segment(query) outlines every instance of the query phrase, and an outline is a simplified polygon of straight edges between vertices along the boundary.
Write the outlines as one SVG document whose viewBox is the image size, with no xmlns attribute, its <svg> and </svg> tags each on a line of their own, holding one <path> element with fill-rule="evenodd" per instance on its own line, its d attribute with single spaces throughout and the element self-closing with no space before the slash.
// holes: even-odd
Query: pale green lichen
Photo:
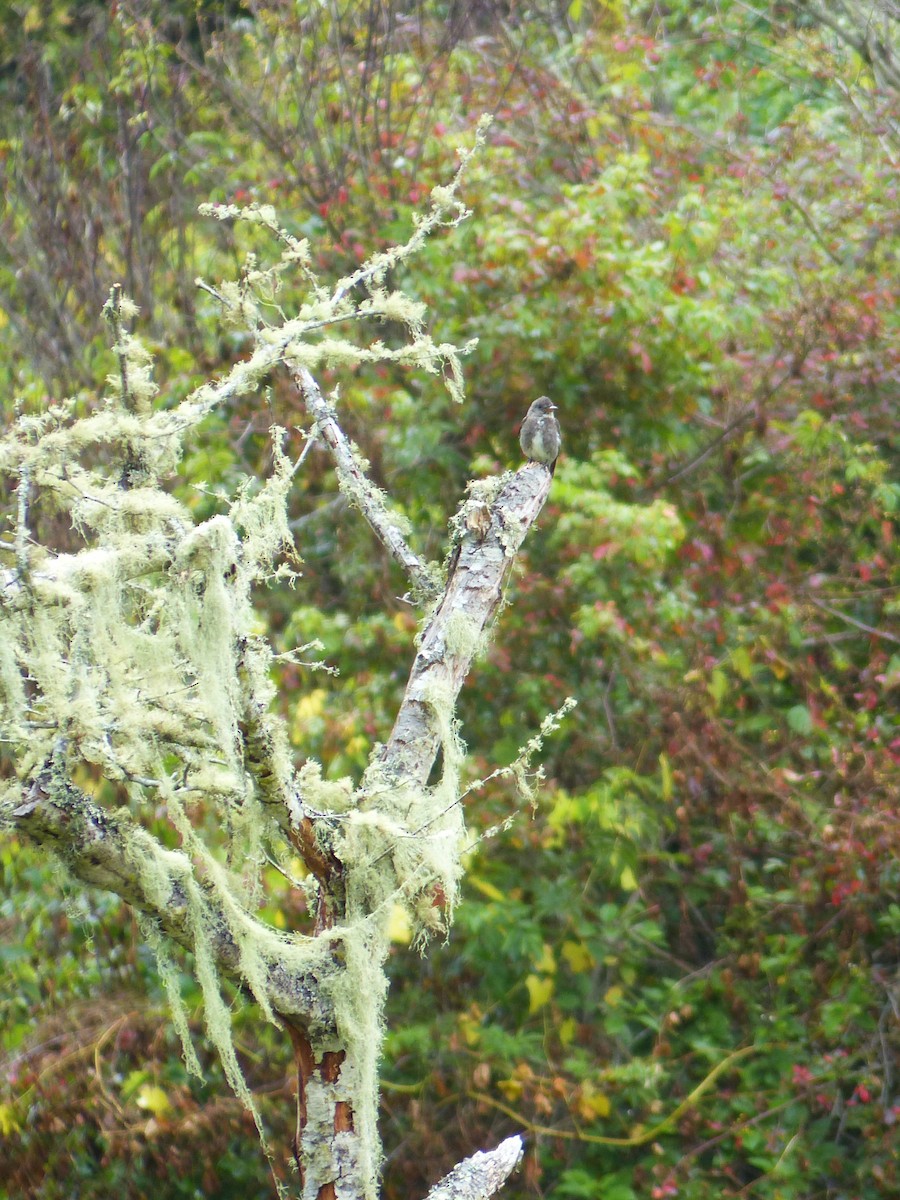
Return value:
<svg viewBox="0 0 900 1200">
<path fill-rule="evenodd" d="M 344 814 L 353 807 L 355 800 L 353 782 L 348 778 L 332 781 L 323 778 L 321 764 L 310 758 L 297 770 L 297 781 L 305 802 L 309 808 L 322 812 Z"/>
<path fill-rule="evenodd" d="M 524 746 L 520 747 L 514 760 L 506 766 L 497 769 L 484 779 L 477 780 L 470 784 L 462 797 L 481 789 L 490 781 L 502 778 L 511 778 L 522 796 L 535 808 L 537 801 L 537 787 L 544 781 L 543 767 L 533 767 L 534 758 L 542 751 L 545 739 L 558 729 L 567 715 L 576 707 L 577 701 L 569 696 L 559 708 L 544 718 L 538 732 Z M 481 834 L 478 841 L 508 827 L 509 819 L 496 828 Z"/>
<path fill-rule="evenodd" d="M 139 929 L 144 940 L 154 953 L 159 973 L 165 989 L 172 1021 L 181 1043 L 186 1069 L 198 1078 L 203 1079 L 203 1072 L 193 1045 L 189 1023 L 189 1016 L 181 992 L 178 968 L 167 940 L 162 936 L 156 923 L 139 911 L 137 917 Z"/>
<path fill-rule="evenodd" d="M 321 938 L 286 939 L 253 920 L 246 906 L 256 898 L 255 882 L 267 824 L 242 761 L 241 722 L 252 712 L 265 750 L 265 774 L 291 811 L 297 812 L 288 739 L 282 723 L 269 712 L 271 650 L 254 635 L 250 587 L 270 572 L 289 539 L 284 508 L 293 470 L 276 445 L 274 474 L 258 491 L 242 490 L 229 511 L 194 528 L 186 511 L 163 493 L 146 487 L 128 492 L 74 461 L 63 470 L 66 447 L 58 424 L 49 429 L 53 445 L 42 444 L 33 422 L 23 440 L 21 428 L 5 441 L 3 458 L 22 472 L 32 459 L 41 461 L 33 476 L 51 490 L 92 542 L 78 553 L 55 556 L 29 549 L 27 582 L 8 572 L 0 609 L 0 719 L 3 737 L 16 751 L 23 779 L 52 757 L 58 737 L 65 736 L 72 767 L 80 760 L 99 765 L 109 778 L 127 781 L 132 807 L 138 811 L 150 785 L 182 839 L 183 852 L 163 852 L 140 826 L 128 835 L 129 859 L 148 901 L 164 909 L 175 880 L 188 901 L 196 975 L 203 991 L 207 1026 L 231 1087 L 260 1121 L 234 1052 L 230 1014 L 212 953 L 211 894 L 239 951 L 241 976 L 266 1015 L 274 1020 L 265 984 L 270 967 L 313 968 L 322 988 L 333 1000 L 340 1041 L 348 1050 L 347 1082 L 356 1112 L 356 1154 L 365 1194 L 374 1196 L 379 1158 L 375 1103 L 387 946 L 382 917 L 352 907 L 345 924 Z M 200 795 L 220 807 L 231 836 L 229 867 L 205 843 L 187 815 L 186 803 Z M 154 948 L 189 1067 L 198 1067 L 171 957 L 149 918 L 143 925 Z M 350 785 L 315 782 L 311 765 L 299 778 L 324 809 L 346 809 L 350 803 Z M 72 453 L 95 445 L 94 431 L 76 441 Z M 181 787 L 174 786 L 172 754 L 180 761 Z M 133 453 L 135 430 L 129 427 L 128 453 Z"/>
<path fill-rule="evenodd" d="M 471 534 L 479 542 L 483 540 L 489 530 L 493 505 L 506 483 L 511 477 L 511 473 L 507 472 L 497 476 L 490 476 L 484 479 L 469 481 L 466 487 L 466 497 L 455 513 L 451 517 L 448 524 L 451 548 L 459 545 L 467 534 Z"/>
<path fill-rule="evenodd" d="M 342 1048 L 348 1052 L 338 1088 L 311 1100 L 326 1130 L 337 1094 L 353 1104 L 355 1131 L 342 1136 L 352 1175 L 340 1186 L 374 1199 L 380 1162 L 377 1105 L 389 916 L 396 902 L 406 906 L 420 940 L 447 927 L 456 900 L 465 835 L 459 787 L 464 754 L 449 688 L 433 684 L 425 696 L 443 751 L 443 774 L 435 787 L 410 786 L 371 767 L 358 791 L 348 780 L 328 781 L 312 761 L 295 773 L 286 727 L 272 707 L 272 649 L 258 637 L 250 589 L 285 569 L 292 552 L 286 505 L 295 468 L 282 451 L 282 432 L 273 430 L 273 470 L 264 482 L 242 485 L 225 511 L 200 524 L 168 489 L 187 438 L 208 413 L 237 395 L 259 390 L 273 368 L 387 362 L 443 375 L 453 400 L 463 397 L 462 349 L 433 341 L 426 329 L 424 307 L 386 284 L 436 230 L 457 225 L 468 214 L 456 193 L 474 151 L 468 151 L 450 185 L 436 189 L 405 244 L 375 254 L 331 287 L 316 277 L 308 244 L 283 230 L 270 206 L 206 206 L 210 216 L 247 223 L 253 235 L 277 241 L 282 252 L 269 267 L 255 250 L 247 252 L 238 280 L 203 286 L 221 304 L 224 321 L 245 328 L 251 351 L 219 380 L 206 383 L 169 409 L 153 409 L 152 359 L 126 326 L 137 309 L 116 290 L 106 306 L 118 368 L 93 412 L 74 401 L 15 419 L 0 441 L 0 469 L 17 495 L 12 542 L 0 544 L 0 734 L 24 782 L 52 762 L 62 778 L 85 766 L 115 782 L 134 821 L 122 821 L 128 861 L 150 909 L 164 912 L 176 888 L 184 900 L 208 1031 L 230 1084 L 262 1126 L 235 1054 L 231 1019 L 213 949 L 222 921 L 239 957 L 239 975 L 268 1018 L 274 1020 L 267 981 L 273 966 L 313 974 L 332 1005 L 336 1030 L 311 1028 L 315 1053 Z M 322 847 L 342 860 L 346 902 L 337 926 L 312 937 L 282 935 L 253 916 L 267 843 L 280 840 L 273 811 L 281 805 L 294 821 L 311 814 Z M 145 916 L 141 927 L 157 958 L 189 1069 L 198 1070 L 172 952 L 154 920 Z M 35 546 L 28 527 L 29 505 L 35 495 L 69 518 L 83 548 L 63 553 Z M 479 637 L 473 623 L 460 616 L 447 627 L 448 649 L 466 656 Z M 307 293 L 290 319 L 273 302 L 286 276 L 298 276 Z M 407 528 L 376 491 L 343 482 L 357 504 L 375 505 L 401 535 Z M 181 847 L 168 851 L 137 821 L 167 816 Z M 404 344 L 350 335 L 375 321 L 404 327 Z M 493 481 L 470 489 L 472 503 L 491 504 Z M 3 804 L 14 804 L 16 784 L 2 783 Z M 214 812 L 218 839 L 197 818 Z"/>
<path fill-rule="evenodd" d="M 471 660 L 475 659 L 484 649 L 487 643 L 487 634 L 480 624 L 461 610 L 451 614 L 445 626 L 445 646 L 449 654 Z"/>
</svg>

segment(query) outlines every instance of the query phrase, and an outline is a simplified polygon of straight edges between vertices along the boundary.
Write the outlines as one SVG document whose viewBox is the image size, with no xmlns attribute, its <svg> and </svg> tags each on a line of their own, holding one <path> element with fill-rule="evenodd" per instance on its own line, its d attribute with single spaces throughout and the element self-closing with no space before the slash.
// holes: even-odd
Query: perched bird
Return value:
<svg viewBox="0 0 900 1200">
<path fill-rule="evenodd" d="M 553 474 L 561 445 L 561 435 L 559 422 L 554 415 L 557 406 L 546 396 L 541 396 L 532 403 L 521 426 L 520 445 L 527 460 L 542 463 Z"/>
</svg>

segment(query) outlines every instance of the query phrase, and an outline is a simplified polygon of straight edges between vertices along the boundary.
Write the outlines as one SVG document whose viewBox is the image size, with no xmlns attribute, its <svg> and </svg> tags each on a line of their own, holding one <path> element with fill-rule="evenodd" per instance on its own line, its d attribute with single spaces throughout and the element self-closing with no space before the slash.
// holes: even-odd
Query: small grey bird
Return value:
<svg viewBox="0 0 900 1200">
<path fill-rule="evenodd" d="M 561 435 L 559 422 L 554 415 L 557 406 L 546 396 L 541 396 L 532 403 L 521 426 L 520 439 L 521 448 L 527 460 L 542 463 L 553 474 L 561 445 Z"/>
</svg>

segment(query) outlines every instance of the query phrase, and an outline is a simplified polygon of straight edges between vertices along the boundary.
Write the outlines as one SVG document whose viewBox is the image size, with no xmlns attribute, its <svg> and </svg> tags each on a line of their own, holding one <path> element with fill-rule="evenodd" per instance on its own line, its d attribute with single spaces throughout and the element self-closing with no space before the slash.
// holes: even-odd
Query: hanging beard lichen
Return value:
<svg viewBox="0 0 900 1200">
<path fill-rule="evenodd" d="M 249 256 L 239 284 L 203 285 L 222 305 L 224 318 L 251 334 L 254 349 L 222 378 L 167 408 L 155 408 L 151 357 L 125 327 L 138 311 L 115 288 L 106 307 L 118 369 L 93 412 L 69 402 L 17 418 L 0 441 L 0 473 L 14 497 L 11 542 L 0 541 L 0 734 L 18 774 L 0 781 L 0 805 L 15 816 L 25 791 L 62 810 L 75 803 L 74 778 L 101 787 L 90 817 L 123 851 L 103 885 L 116 887 L 139 910 L 142 930 L 157 959 L 189 1070 L 200 1070 L 178 986 L 172 938 L 190 951 L 204 999 L 206 1027 L 230 1085 L 253 1114 L 265 1145 L 260 1116 L 236 1057 L 222 974 L 236 978 L 271 1022 L 297 1011 L 316 1055 L 337 1049 L 346 1055 L 338 1083 L 311 1089 L 301 1144 L 311 1158 L 324 1153 L 346 1164 L 342 1196 L 375 1198 L 381 1155 L 377 1133 L 378 1071 L 386 983 L 387 923 L 393 905 L 404 904 L 419 941 L 447 927 L 456 898 L 464 831 L 458 784 L 463 750 L 453 716 L 453 695 L 434 686 L 426 697 L 443 752 L 442 780 L 431 788 L 399 779 L 373 761 L 361 786 L 324 780 L 314 763 L 296 771 L 283 719 L 273 710 L 272 651 L 259 634 L 250 589 L 291 571 L 287 499 L 295 469 L 282 450 L 282 431 L 272 429 L 273 468 L 266 482 L 246 481 L 216 515 L 196 525 L 190 508 L 166 490 L 179 465 L 184 440 L 213 409 L 260 387 L 279 363 L 299 372 L 325 364 L 383 361 L 443 374 L 454 400 L 463 398 L 459 351 L 430 339 L 422 306 L 384 284 L 435 230 L 459 223 L 467 214 L 455 193 L 471 155 L 465 154 L 452 185 L 436 189 L 406 244 L 378 253 L 330 289 L 315 279 L 308 245 L 277 226 L 272 209 L 208 208 L 218 220 L 242 219 L 278 241 L 282 254 L 268 270 Z M 314 936 L 278 933 L 253 914 L 261 896 L 260 869 L 270 848 L 279 856 L 306 822 L 312 831 L 309 852 L 334 866 L 342 893 L 330 923 Z M 372 521 L 405 538 L 404 524 L 373 486 L 340 483 Z M 270 327 L 263 320 L 288 271 L 305 280 L 309 292 L 292 317 Z M 360 318 L 406 327 L 406 345 L 360 344 L 332 328 L 360 328 Z M 28 523 L 36 499 L 42 512 L 69 519 L 65 551 L 36 542 Z M 352 1105 L 353 1129 L 336 1134 L 329 1117 L 340 1100 Z M 168 849 L 140 823 L 166 818 L 178 849 Z M 452 631 L 456 646 L 477 636 L 461 618 Z"/>
</svg>

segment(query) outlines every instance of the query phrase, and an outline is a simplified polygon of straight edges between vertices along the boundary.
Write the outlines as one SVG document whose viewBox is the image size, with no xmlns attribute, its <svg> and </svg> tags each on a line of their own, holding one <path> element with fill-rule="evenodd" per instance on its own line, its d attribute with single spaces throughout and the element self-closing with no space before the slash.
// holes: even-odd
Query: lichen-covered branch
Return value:
<svg viewBox="0 0 900 1200">
<path fill-rule="evenodd" d="M 316 835 L 315 822 L 318 814 L 303 804 L 302 783 L 293 767 L 291 752 L 283 722 L 271 710 L 274 688 L 270 677 L 271 655 L 267 646 L 257 639 L 245 638 L 239 645 L 237 671 L 240 703 L 238 724 L 242 740 L 244 764 L 255 782 L 259 801 L 300 855 L 307 868 L 321 883 L 326 884 L 340 868 L 337 861 L 323 850 Z"/>
<path fill-rule="evenodd" d="M 438 591 L 437 572 L 418 557 L 408 544 L 398 519 L 390 514 L 383 495 L 367 477 L 359 460 L 339 425 L 333 408 L 324 398 L 311 373 L 304 367 L 295 371 L 294 377 L 317 431 L 332 452 L 341 489 L 358 508 L 377 536 L 395 560 L 404 568 L 416 589 L 424 597 L 433 597 Z"/>
<path fill-rule="evenodd" d="M 451 712 L 487 628 L 497 610 L 515 555 L 546 501 L 552 480 L 549 470 L 538 464 L 526 464 L 504 482 L 496 496 L 473 494 L 464 509 L 461 539 L 444 594 L 425 628 L 393 729 L 378 762 L 378 772 L 422 786 L 426 783 L 443 738 L 438 711 Z"/>
<path fill-rule="evenodd" d="M 165 849 L 156 838 L 134 823 L 124 810 L 110 811 L 97 805 L 72 784 L 56 779 L 52 766 L 43 771 L 23 791 L 22 802 L 14 807 L 8 801 L 0 815 L 1 820 L 34 843 L 54 851 L 74 877 L 86 884 L 110 890 L 152 920 L 160 931 L 188 950 L 197 950 L 196 905 L 188 894 L 196 875 L 188 856 L 181 851 Z M 334 1035 L 334 1011 L 319 986 L 313 962 L 303 971 L 291 967 L 284 955 L 272 957 L 264 980 L 271 1009 L 315 1030 L 317 1035 Z M 242 984 L 246 982 L 242 952 L 216 888 L 200 885 L 203 895 L 203 934 L 221 973 Z M 261 924 L 258 933 L 267 942 L 277 935 Z"/>
<path fill-rule="evenodd" d="M 420 941 L 449 925 L 466 843 L 460 780 L 463 751 L 454 716 L 455 701 L 500 604 L 514 557 L 547 498 L 552 477 L 539 463 L 476 485 L 452 525 L 454 554 L 442 595 L 439 570 L 414 554 L 402 523 L 370 479 L 313 375 L 320 366 L 390 361 L 445 377 L 452 399 L 462 400 L 461 348 L 432 341 L 421 304 L 386 284 L 432 233 L 467 216 L 455 192 L 471 154 L 465 154 L 450 186 L 436 189 L 405 244 L 375 254 L 330 288 L 317 279 L 308 244 L 280 227 L 267 206 L 209 208 L 215 217 L 254 223 L 283 247 L 275 264 L 263 270 L 251 253 L 237 281 L 202 285 L 251 344 L 247 356 L 181 402 L 155 407 L 151 357 L 125 327 L 137 310 L 115 290 L 106 308 L 119 367 L 102 399 L 85 412 L 74 401 L 19 415 L 0 439 L 0 476 L 17 501 L 14 542 L 0 542 L 0 730 L 6 759 L 0 782 L 0 823 L 56 854 L 80 881 L 112 891 L 134 907 L 157 958 L 189 1065 L 198 1070 L 169 941 L 189 949 L 204 1001 L 206 1025 L 230 1085 L 264 1128 L 237 1059 L 221 979 L 227 975 L 258 1003 L 263 1017 L 289 1029 L 298 1065 L 297 1154 L 304 1200 L 376 1200 L 381 1157 L 376 1115 L 390 912 L 403 904 Z M 281 431 L 273 430 L 273 469 L 265 480 L 248 479 L 205 521 L 173 493 L 186 435 L 207 413 L 237 395 L 257 390 L 278 366 L 291 371 L 316 430 L 334 456 L 339 484 L 407 575 L 417 599 L 433 601 L 391 737 L 373 757 L 362 781 L 332 780 L 313 759 L 297 766 L 273 681 L 274 654 L 259 630 L 253 591 L 263 582 L 292 575 L 288 500 L 297 468 L 283 453 Z M 313 932 L 285 936 L 255 916 L 262 890 L 261 864 L 289 857 L 288 845 L 298 852 L 313 877 L 302 880 Z M 433 1200 L 472 1200 L 495 1191 L 517 1163 L 521 1146 L 514 1140 L 465 1162 L 432 1192 Z M 41 505 L 66 516 L 75 533 L 61 544 L 42 544 L 28 510 Z M 289 317 L 272 299 L 286 274 L 299 276 L 303 290 Z M 357 332 L 387 320 L 406 329 L 406 341 L 390 346 Z M 154 822 L 163 811 L 179 848 L 172 850 L 140 823 L 142 810 Z M 103 780 L 102 805 L 73 784 L 82 777 Z M 428 780 L 440 747 L 445 767 L 436 786 Z"/>
<path fill-rule="evenodd" d="M 325 1110 L 306 1111 L 300 1140 L 303 1162 L 315 1164 L 304 1180 L 304 1200 L 315 1200 L 320 1186 L 344 1178 L 359 1154 L 372 1155 L 376 1070 L 382 1027 L 378 986 L 387 950 L 386 918 L 392 904 L 405 903 L 420 940 L 448 924 L 458 884 L 465 841 L 458 780 L 461 755 L 452 715 L 457 695 L 502 599 L 504 587 L 516 553 L 547 498 L 552 478 L 544 466 L 526 465 L 514 475 L 475 485 L 455 524 L 458 546 L 445 590 L 427 624 L 390 742 L 371 764 L 356 797 L 358 802 L 336 828 L 331 849 L 340 863 L 344 890 L 341 917 L 355 934 L 347 943 L 347 996 L 358 998 L 340 1061 L 332 1060 L 328 1087 L 322 1084 L 321 1056 L 315 1044 L 300 1069 L 306 1095 L 315 1095 Z M 447 1196 L 477 1196 L 476 1180 L 492 1177 L 495 1185 L 479 1193 L 486 1197 L 502 1183 L 501 1172 L 484 1176 L 488 1161 L 477 1160 L 454 1178 L 474 1190 L 438 1193 Z M 427 782 L 439 745 L 444 749 L 444 773 L 438 786 L 428 787 Z M 518 1155 L 510 1155 L 505 1174 L 509 1174 Z"/>
<path fill-rule="evenodd" d="M 521 1136 L 513 1136 L 506 1139 L 492 1151 L 478 1152 L 459 1164 L 428 1192 L 425 1200 L 486 1200 L 500 1189 L 520 1163 L 523 1152 L 523 1142 Z"/>
</svg>

